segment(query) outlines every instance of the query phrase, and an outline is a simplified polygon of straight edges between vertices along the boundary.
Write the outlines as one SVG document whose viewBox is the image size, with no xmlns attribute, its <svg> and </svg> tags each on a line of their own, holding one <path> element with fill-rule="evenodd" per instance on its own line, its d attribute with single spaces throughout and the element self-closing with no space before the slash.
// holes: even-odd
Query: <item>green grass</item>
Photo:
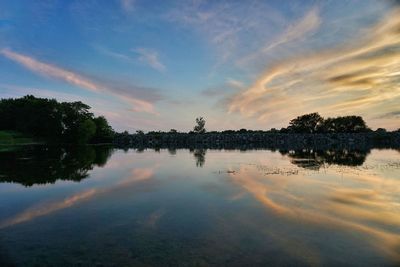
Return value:
<svg viewBox="0 0 400 267">
<path fill-rule="evenodd" d="M 34 139 L 21 133 L 13 131 L 0 131 L 0 145 L 4 146 L 8 146 L 19 145 L 28 144 L 37 143 Z"/>
</svg>

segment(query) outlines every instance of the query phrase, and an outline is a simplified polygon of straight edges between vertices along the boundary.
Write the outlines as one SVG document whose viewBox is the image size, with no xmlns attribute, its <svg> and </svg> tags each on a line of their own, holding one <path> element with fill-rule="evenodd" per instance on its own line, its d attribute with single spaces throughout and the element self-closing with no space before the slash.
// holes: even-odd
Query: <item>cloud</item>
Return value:
<svg viewBox="0 0 400 267">
<path fill-rule="evenodd" d="M 136 48 L 131 50 L 133 51 L 139 55 L 138 59 L 142 62 L 148 65 L 154 69 L 158 71 L 163 72 L 166 70 L 166 67 L 160 62 L 158 52 L 152 49 L 146 48 Z"/>
<path fill-rule="evenodd" d="M 268 42 L 265 46 L 261 48 L 255 53 L 253 53 L 243 58 L 238 60 L 238 64 L 240 65 L 256 58 L 260 56 L 260 54 L 266 54 L 275 48 L 286 45 L 286 44 L 301 40 L 307 36 L 315 32 L 319 27 L 321 23 L 321 19 L 319 15 L 319 10 L 317 7 L 313 7 L 301 18 L 297 21 L 293 22 L 284 32 L 270 42 Z"/>
<path fill-rule="evenodd" d="M 130 184 L 136 182 L 138 182 L 152 178 L 154 175 L 154 168 L 138 168 L 131 171 L 132 175 L 128 178 L 118 183 L 119 186 L 124 185 Z"/>
<path fill-rule="evenodd" d="M 224 96 L 222 95 L 232 94 L 232 92 L 236 92 L 239 90 L 244 88 L 244 87 L 243 83 L 237 80 L 233 79 L 227 79 L 225 83 L 219 86 L 211 87 L 206 89 L 201 92 L 202 95 L 209 97 Z"/>
<path fill-rule="evenodd" d="M 281 174 L 265 175 L 265 169 L 271 163 L 261 163 L 251 166 L 244 164 L 234 173 L 230 173 L 229 177 L 232 182 L 263 205 L 268 212 L 273 212 L 275 216 L 296 224 L 301 223 L 311 224 L 313 228 L 326 227 L 342 232 L 356 232 L 368 236 L 369 244 L 397 260 L 400 259 L 400 254 L 397 248 L 400 240 L 396 230 L 400 225 L 400 215 L 396 212 L 398 204 L 396 198 L 399 192 L 398 188 L 399 180 L 386 178 L 382 183 L 382 173 L 377 174 L 375 170 L 364 170 L 363 176 L 356 172 L 332 166 L 325 170 L 328 174 L 339 177 L 343 175 L 348 184 L 339 183 L 334 179 L 325 180 L 317 179 L 312 175 L 300 171 L 296 174 L 296 178 Z M 313 190 L 299 191 L 298 187 L 313 188 Z M 283 233 L 279 237 L 291 239 L 292 238 Z"/>
<path fill-rule="evenodd" d="M 50 96 L 57 99 L 61 101 L 83 101 L 86 103 L 90 103 L 90 100 L 94 100 L 91 98 L 83 97 L 68 93 L 55 91 L 42 88 L 38 88 L 34 87 L 17 85 L 7 84 L 0 83 L 0 94 L 5 98 L 9 98 L 22 97 L 28 94 L 32 94 L 39 97 L 48 97 Z M 96 102 L 99 102 L 99 99 L 96 99 Z M 104 104 L 106 103 L 101 103 Z"/>
<path fill-rule="evenodd" d="M 146 93 L 146 88 L 134 87 L 128 87 L 117 84 L 113 85 L 109 83 L 101 82 L 71 71 L 46 63 L 40 61 L 31 57 L 14 52 L 8 49 L 1 49 L 0 54 L 1 54 L 11 60 L 20 64 L 35 73 L 65 82 L 78 87 L 91 91 L 99 93 L 109 93 L 134 106 L 131 110 L 138 112 L 144 112 L 153 114 L 157 114 L 152 103 L 147 100 L 139 98 L 134 95 L 140 93 L 144 96 Z M 154 92 L 152 96 L 154 99 Z"/>
<path fill-rule="evenodd" d="M 159 117 L 149 116 L 147 117 L 140 113 L 132 114 L 131 110 L 123 106 L 118 102 L 110 102 L 108 96 L 99 95 L 98 98 L 88 94 L 88 96 L 69 93 L 43 88 L 38 88 L 25 85 L 20 85 L 4 84 L 0 83 L 0 94 L 2 98 L 16 98 L 31 94 L 40 97 L 49 98 L 49 97 L 57 99 L 59 101 L 64 101 L 68 102 L 75 101 L 82 101 L 90 106 L 96 116 L 105 116 L 109 122 L 116 131 L 121 131 L 128 130 L 134 133 L 136 129 L 148 130 L 163 127 L 163 128 L 170 127 L 171 122 L 166 121 Z"/>
<path fill-rule="evenodd" d="M 240 53 L 243 48 L 250 49 L 260 44 L 260 39 L 267 38 L 276 31 L 276 25 L 280 25 L 286 20 L 279 12 L 264 1 L 253 1 L 244 5 L 239 1 L 213 1 L 209 2 L 203 1 L 187 1 L 173 9 L 169 13 L 167 17 L 169 21 L 176 22 L 179 26 L 196 32 L 206 39 L 216 50 L 217 65 L 225 63 L 235 57 Z M 253 40 L 249 43 L 247 40 Z"/>
<path fill-rule="evenodd" d="M 313 32 L 318 29 L 318 28 L 321 23 L 321 18 L 319 17 L 319 13 L 318 8 L 314 7 L 300 20 L 296 22 L 292 25 L 280 36 L 270 44 L 261 50 L 265 53 L 270 50 L 277 46 L 303 38 L 308 34 Z"/>
<path fill-rule="evenodd" d="M 143 63 L 149 66 L 158 71 L 163 72 L 167 69 L 166 68 L 165 65 L 161 63 L 158 52 L 152 49 L 144 48 L 136 48 L 131 50 L 137 54 L 138 54 L 138 60 Z M 100 46 L 94 46 L 95 49 L 100 53 L 104 55 L 109 56 L 116 59 L 128 62 L 136 62 L 137 60 L 131 56 L 122 53 L 116 52 L 104 47 Z"/>
<path fill-rule="evenodd" d="M 400 101 L 400 89 L 398 85 L 400 80 L 400 30 L 400 9 L 394 9 L 376 25 L 368 30 L 363 30 L 363 36 L 351 41 L 349 45 L 325 50 L 283 60 L 270 67 L 248 88 L 233 96 L 228 105 L 229 112 L 239 112 L 243 115 L 258 118 L 259 121 L 268 123 L 272 126 L 280 126 L 297 115 L 316 111 L 329 116 L 349 114 L 360 114 L 371 120 L 378 115 L 392 112 L 398 106 L 386 104 L 392 101 Z"/>
<path fill-rule="evenodd" d="M 123 10 L 124 11 L 128 13 L 133 11 L 135 7 L 135 0 L 120 0 L 120 3 L 121 7 Z"/>
<path fill-rule="evenodd" d="M 116 59 L 125 61 L 129 62 L 133 62 L 134 61 L 133 58 L 127 55 L 121 53 L 115 52 L 107 48 L 102 46 L 95 45 L 93 46 L 95 50 L 104 55 L 109 56 Z"/>
<path fill-rule="evenodd" d="M 21 212 L 10 218 L 0 222 L 0 229 L 2 229 L 13 225 L 30 221 L 39 217 L 45 216 L 58 211 L 68 208 L 72 207 L 82 202 L 87 201 L 98 195 L 104 194 L 129 186 L 134 186 L 138 183 L 151 179 L 154 175 L 154 170 L 151 168 L 138 168 L 132 170 L 130 176 L 123 180 L 110 187 L 102 188 L 94 188 L 74 194 L 71 196 L 59 201 L 44 202 L 36 205 L 34 205 L 26 210 Z"/>
<path fill-rule="evenodd" d="M 67 208 L 71 207 L 78 203 L 86 200 L 94 196 L 98 191 L 95 189 L 91 189 L 86 191 L 78 193 L 70 197 L 58 202 L 54 202 L 46 204 L 47 205 L 37 206 L 31 209 L 29 209 L 21 213 L 10 219 L 5 221 L 0 224 L 0 229 L 1 229 L 17 224 L 29 221 L 38 217 L 44 216 L 57 211 Z"/>
<path fill-rule="evenodd" d="M 394 118 L 399 119 L 400 117 L 400 111 L 398 110 L 396 111 L 395 111 L 383 114 L 382 115 L 378 117 L 378 119 L 383 118 Z"/>
</svg>

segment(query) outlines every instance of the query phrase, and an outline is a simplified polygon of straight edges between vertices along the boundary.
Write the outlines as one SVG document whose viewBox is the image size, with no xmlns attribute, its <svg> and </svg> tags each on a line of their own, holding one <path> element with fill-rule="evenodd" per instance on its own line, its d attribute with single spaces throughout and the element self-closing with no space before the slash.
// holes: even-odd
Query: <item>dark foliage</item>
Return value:
<svg viewBox="0 0 400 267">
<path fill-rule="evenodd" d="M 114 137 L 114 131 L 112 128 L 108 123 L 105 117 L 101 116 L 94 118 L 93 121 L 95 123 L 96 129 L 95 135 L 92 137 L 91 142 L 94 143 L 108 143 L 112 141 Z"/>
<path fill-rule="evenodd" d="M 58 180 L 62 180 L 79 181 L 88 177 L 88 172 L 96 166 L 103 167 L 112 153 L 112 148 L 104 146 L 88 146 L 56 147 L 33 146 L 31 147 L 18 150 L 0 152 L 0 182 L 8 182 L 19 183 L 25 186 L 31 186 L 35 184 L 39 184 L 54 183 Z"/>
<path fill-rule="evenodd" d="M 290 121 L 289 126 L 281 129 L 281 133 L 358 133 L 367 132 L 371 131 L 366 124 L 362 117 L 358 116 L 346 116 L 333 118 L 329 118 L 325 119 L 317 113 L 311 113 L 304 115 L 300 116 Z"/>
<path fill-rule="evenodd" d="M 345 116 L 343 117 L 329 118 L 323 121 L 320 131 L 326 133 L 355 133 L 366 132 L 370 131 L 370 130 L 361 116 Z"/>
<path fill-rule="evenodd" d="M 192 149 L 194 150 L 190 150 L 193 154 L 195 158 L 196 162 L 196 166 L 199 167 L 203 167 L 204 163 L 205 163 L 206 149 Z"/>
<path fill-rule="evenodd" d="M 291 162 L 296 165 L 303 168 L 317 170 L 326 164 L 329 165 L 334 164 L 338 165 L 351 166 L 360 166 L 365 162 L 366 158 L 370 151 L 368 150 L 360 150 L 338 149 L 320 150 L 304 149 L 302 150 L 298 150 L 286 151 L 282 150 L 279 152 L 283 155 L 287 155 L 291 158 Z"/>
<path fill-rule="evenodd" d="M 90 142 L 93 143 L 104 143 L 112 141 L 114 132 L 104 117 L 96 117 L 89 111 L 91 107 L 81 102 L 58 102 L 54 99 L 39 98 L 30 95 L 16 99 L 0 99 L 0 130 L 11 130 L 19 132 L 35 137 L 44 139 L 48 141 L 67 143 L 77 143 L 81 144 Z"/>
<path fill-rule="evenodd" d="M 318 132 L 318 130 L 321 126 L 323 124 L 324 120 L 318 113 L 313 113 L 309 114 L 303 115 L 291 120 L 288 127 L 289 132 L 302 133 L 313 133 Z"/>
<path fill-rule="evenodd" d="M 194 127 L 193 131 L 196 133 L 204 133 L 206 132 L 205 125 L 206 122 L 203 117 L 199 117 L 197 118 L 196 119 L 196 125 Z"/>
</svg>

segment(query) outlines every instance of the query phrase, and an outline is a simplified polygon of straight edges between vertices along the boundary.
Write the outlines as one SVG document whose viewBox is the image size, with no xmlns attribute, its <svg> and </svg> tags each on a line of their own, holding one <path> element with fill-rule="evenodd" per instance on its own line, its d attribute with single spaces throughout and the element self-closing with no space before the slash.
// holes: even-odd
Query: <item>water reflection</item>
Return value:
<svg viewBox="0 0 400 267">
<path fill-rule="evenodd" d="M 31 186 L 35 184 L 40 184 L 53 183 L 59 180 L 63 180 L 80 181 L 88 177 L 88 172 L 96 166 L 104 166 L 111 155 L 113 148 L 106 146 L 90 146 L 68 147 L 55 147 L 33 146 L 2 152 L 0 154 L 0 182 L 8 182 L 19 183 L 27 186 Z"/>
<path fill-rule="evenodd" d="M 203 167 L 203 166 L 205 163 L 206 149 L 194 149 L 189 151 L 192 153 L 193 153 L 194 157 L 195 157 L 196 167 Z"/>
<path fill-rule="evenodd" d="M 393 157 L 390 161 L 384 158 L 380 164 L 375 161 L 361 169 L 353 168 L 355 166 L 361 166 L 364 162 L 367 154 L 356 151 L 352 153 L 340 151 L 339 153 L 326 152 L 322 154 L 318 152 L 303 151 L 299 153 L 291 152 L 286 154 L 296 166 L 316 172 L 297 172 L 295 179 L 281 173 L 264 173 L 268 166 L 262 166 L 255 164 L 244 164 L 233 173 L 229 173 L 232 182 L 251 195 L 269 211 L 280 217 L 285 218 L 294 224 L 299 223 L 327 228 L 334 231 L 346 232 L 359 238 L 364 234 L 369 236 L 362 238 L 396 262 L 400 261 L 400 223 L 399 202 L 400 186 L 398 169 L 400 165 L 393 153 L 388 154 Z M 326 169 L 323 174 L 317 170 L 325 163 L 338 165 Z M 285 233 L 281 233 L 280 238 L 284 237 L 291 239 Z M 389 177 L 383 174 L 389 170 Z"/>
<path fill-rule="evenodd" d="M 63 209 L 71 207 L 76 204 L 80 202 L 88 199 L 92 197 L 97 193 L 97 189 L 91 189 L 73 195 L 63 200 L 58 201 L 54 201 L 47 203 L 42 203 L 39 205 L 34 206 L 15 216 L 4 221 L 0 222 L 0 229 L 8 227 L 17 224 L 29 221 L 38 217 L 44 216 Z"/>
<path fill-rule="evenodd" d="M 323 166 L 332 164 L 348 166 L 358 166 L 362 165 L 365 161 L 367 156 L 370 152 L 369 150 L 358 150 L 340 149 L 320 150 L 305 149 L 301 150 L 289 150 L 291 151 L 280 150 L 281 155 L 288 155 L 292 163 L 300 167 L 313 170 L 317 170 Z"/>
<path fill-rule="evenodd" d="M 64 149 L 62 154 L 39 149 L 35 158 L 33 150 L 15 157 L 12 163 L 29 155 L 31 161 L 56 158 L 64 161 L 64 165 L 81 166 L 80 170 L 91 177 L 78 183 L 58 183 L 35 187 L 24 187 L 17 184 L 0 184 L 0 266 L 10 262 L 20 266 L 29 266 L 36 262 L 40 266 L 109 266 L 111 262 L 117 266 L 303 266 L 383 266 L 400 264 L 400 161 L 398 151 L 392 150 L 373 151 L 339 150 L 316 151 L 310 150 L 294 151 L 238 150 L 208 151 L 201 149 L 186 150 L 178 149 L 113 151 L 92 147 L 78 153 Z M 83 154 L 92 159 L 83 165 L 76 163 Z M 35 184 L 32 179 L 41 177 L 31 175 L 29 182 L 19 179 L 18 184 Z M 43 156 L 38 152 L 44 152 L 55 157 Z M 302 161 L 313 162 L 312 167 Z M 8 169 L 2 164 L 0 170 Z"/>
<path fill-rule="evenodd" d="M 366 158 L 370 152 L 369 150 L 340 149 L 320 150 L 306 149 L 301 150 L 278 150 L 281 154 L 290 158 L 290 162 L 295 165 L 302 168 L 313 170 L 319 170 L 321 167 L 334 164 L 336 165 L 351 166 L 361 166 L 365 162 Z M 207 149 L 198 148 L 196 149 L 190 149 L 190 152 L 193 153 L 195 159 L 195 163 L 197 167 L 203 167 L 206 159 L 206 155 Z M 177 151 L 170 148 L 168 150 L 171 155 L 175 155 Z M 242 148 L 241 152 L 246 152 Z"/>
<path fill-rule="evenodd" d="M 17 224 L 29 221 L 38 217 L 44 216 L 63 209 L 71 207 L 81 202 L 86 201 L 94 197 L 102 194 L 106 194 L 112 192 L 121 188 L 127 187 L 137 183 L 143 181 L 150 179 L 154 174 L 153 169 L 149 168 L 138 168 L 132 170 L 130 174 L 125 178 L 115 183 L 114 185 L 104 188 L 103 187 L 86 189 L 73 194 L 69 196 L 64 199 L 58 200 L 54 200 L 47 202 L 43 202 L 33 206 L 14 216 L 4 221 L 0 221 L 0 229 L 8 227 Z"/>
</svg>

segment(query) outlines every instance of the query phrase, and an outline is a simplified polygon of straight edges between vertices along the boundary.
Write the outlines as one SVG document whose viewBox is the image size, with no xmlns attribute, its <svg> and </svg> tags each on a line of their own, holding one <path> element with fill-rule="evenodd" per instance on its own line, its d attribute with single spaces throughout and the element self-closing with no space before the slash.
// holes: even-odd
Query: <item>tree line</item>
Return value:
<svg viewBox="0 0 400 267">
<path fill-rule="evenodd" d="M 14 131 L 45 140 L 50 142 L 83 144 L 88 143 L 105 143 L 112 142 L 114 135 L 114 131 L 103 116 L 96 117 L 89 111 L 91 107 L 79 101 L 75 102 L 59 102 L 54 99 L 38 98 L 31 95 L 28 95 L 21 98 L 0 99 L 0 130 Z"/>
<path fill-rule="evenodd" d="M 209 131 L 207 133 L 205 126 L 207 121 L 202 117 L 195 118 L 195 125 L 192 131 L 189 131 L 188 134 L 199 134 L 210 133 L 231 134 L 238 133 L 240 134 L 256 132 L 285 133 L 359 133 L 372 132 L 372 131 L 361 116 L 342 116 L 331 118 L 324 118 L 318 113 L 312 113 L 308 114 L 302 115 L 290 120 L 289 125 L 280 129 L 280 130 L 273 128 L 267 131 L 263 130 L 248 130 L 243 128 L 238 130 Z M 146 135 L 174 134 L 180 134 L 176 129 L 172 129 L 168 132 L 156 131 L 149 131 Z M 145 135 L 143 131 L 139 130 L 135 133 L 138 135 Z M 386 132 L 384 128 L 379 128 L 376 132 Z M 129 134 L 126 131 L 125 134 Z"/>
<path fill-rule="evenodd" d="M 303 115 L 291 120 L 288 127 L 280 129 L 282 132 L 305 133 L 355 133 L 370 132 L 371 130 L 367 125 L 361 116 L 341 116 L 333 118 L 328 118 L 326 119 L 317 113 L 312 113 Z"/>
<path fill-rule="evenodd" d="M 59 102 L 55 99 L 39 98 L 30 95 L 20 98 L 0 99 L 0 130 L 14 131 L 26 134 L 30 136 L 44 139 L 51 142 L 79 144 L 92 143 L 108 143 L 113 142 L 114 138 L 120 139 L 130 134 L 126 131 L 124 133 L 116 134 L 104 116 L 95 117 L 90 111 L 90 106 L 79 101 L 75 102 Z M 220 132 L 214 131 L 207 133 L 219 133 L 224 134 L 260 132 L 283 133 L 360 133 L 373 131 L 367 125 L 361 116 L 343 116 L 332 118 L 324 118 L 317 113 L 311 113 L 296 117 L 290 121 L 288 127 L 278 130 L 273 128 L 269 131 L 240 129 L 241 130 L 225 130 Z M 202 116 L 195 119 L 195 125 L 192 130 L 186 134 L 203 134 L 207 132 L 205 127 L 206 121 Z M 137 130 L 136 135 L 147 135 L 156 136 L 164 134 L 172 135 L 183 134 L 172 128 L 169 132 L 151 131 L 146 134 L 143 131 Z M 378 129 L 377 132 L 386 132 L 386 129 Z"/>
</svg>

